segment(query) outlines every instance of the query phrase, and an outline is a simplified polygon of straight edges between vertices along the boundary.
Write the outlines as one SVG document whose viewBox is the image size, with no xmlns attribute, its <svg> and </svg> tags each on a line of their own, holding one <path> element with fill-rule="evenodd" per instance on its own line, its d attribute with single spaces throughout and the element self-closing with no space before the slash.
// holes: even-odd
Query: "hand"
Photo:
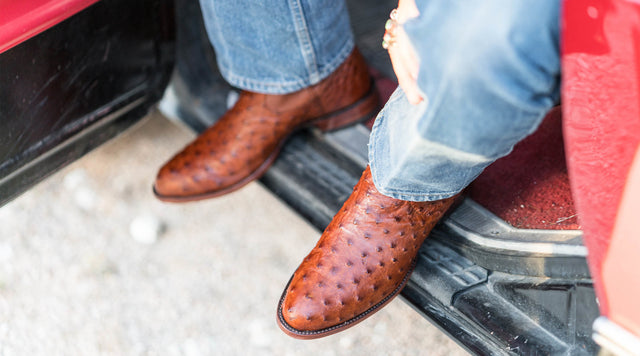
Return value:
<svg viewBox="0 0 640 356">
<path fill-rule="evenodd" d="M 388 52 L 396 75 L 400 86 L 411 104 L 418 104 L 424 100 L 417 85 L 417 79 L 419 68 L 419 62 L 415 51 L 407 35 L 403 30 L 402 26 L 398 26 L 396 32 L 395 43 L 388 48 Z M 419 11 L 415 4 L 414 0 L 399 0 L 397 11 L 397 21 L 400 25 L 410 19 L 419 16 Z"/>
</svg>

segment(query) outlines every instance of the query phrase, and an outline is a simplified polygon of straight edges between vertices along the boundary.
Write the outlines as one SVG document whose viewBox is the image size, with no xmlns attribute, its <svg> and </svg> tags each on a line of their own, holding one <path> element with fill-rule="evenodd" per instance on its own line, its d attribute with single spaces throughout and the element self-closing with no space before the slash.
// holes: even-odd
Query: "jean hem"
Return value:
<svg viewBox="0 0 640 356">
<path fill-rule="evenodd" d="M 384 131 L 382 127 L 387 119 L 388 111 L 395 100 L 403 100 L 401 90 L 397 89 L 384 107 L 380 112 L 374 123 L 369 141 L 368 150 L 368 159 L 374 185 L 379 192 L 384 195 L 392 198 L 407 201 L 421 202 L 428 201 L 436 201 L 451 197 L 459 193 L 465 187 L 461 187 L 457 190 L 445 191 L 425 187 L 421 190 L 392 188 L 390 189 L 380 182 L 382 179 L 377 162 L 381 160 L 383 169 L 389 168 L 384 162 L 390 159 L 384 155 L 388 150 L 385 144 L 385 140 L 380 136 Z M 450 187 L 455 189 L 457 187 Z"/>
<path fill-rule="evenodd" d="M 437 194 L 424 195 L 420 194 L 419 195 L 405 194 L 383 192 L 379 190 L 379 192 L 386 196 L 396 199 L 405 201 L 420 202 L 427 202 L 427 201 L 431 202 L 446 199 L 454 196 L 460 192 L 447 193 Z"/>
<path fill-rule="evenodd" d="M 288 81 L 269 81 L 238 75 L 228 68 L 219 64 L 219 70 L 224 79 L 231 85 L 240 89 L 265 94 L 274 94 L 279 95 L 292 93 L 309 87 L 317 84 L 331 75 L 346 59 L 353 51 L 355 46 L 353 39 L 350 37 L 342 48 L 330 63 L 325 66 L 315 81 L 310 78 Z"/>
</svg>

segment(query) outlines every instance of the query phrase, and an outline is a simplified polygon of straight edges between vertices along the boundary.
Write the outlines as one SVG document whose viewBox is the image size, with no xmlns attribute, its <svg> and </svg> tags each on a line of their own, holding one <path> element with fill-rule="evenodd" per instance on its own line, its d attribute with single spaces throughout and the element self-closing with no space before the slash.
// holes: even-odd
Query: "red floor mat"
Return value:
<svg viewBox="0 0 640 356">
<path fill-rule="evenodd" d="M 531 229 L 580 229 L 577 216 L 571 195 L 564 153 L 564 146 L 562 136 L 562 118 L 560 107 L 556 107 L 547 116 L 536 132 L 519 143 L 509 155 L 493 163 L 472 184 L 469 189 L 469 195 L 476 201 L 515 227 Z"/>
</svg>

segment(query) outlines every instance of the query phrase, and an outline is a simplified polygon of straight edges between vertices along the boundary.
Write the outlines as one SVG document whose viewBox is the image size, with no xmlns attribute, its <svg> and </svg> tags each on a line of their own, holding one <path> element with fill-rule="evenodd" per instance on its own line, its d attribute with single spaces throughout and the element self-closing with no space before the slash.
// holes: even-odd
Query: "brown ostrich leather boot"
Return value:
<svg viewBox="0 0 640 356">
<path fill-rule="evenodd" d="M 366 63 L 360 53 L 355 48 L 348 58 L 328 77 L 319 83 L 294 93 L 282 95 L 260 94 L 246 91 L 241 93 L 238 102 L 214 124 L 187 146 L 160 169 L 154 185 L 154 193 L 160 200 L 175 202 L 198 200 L 217 196 L 231 192 L 260 177 L 273 162 L 287 137 L 299 129 L 309 126 L 315 126 L 325 131 L 336 129 L 372 117 L 378 109 L 379 100 L 372 83 Z"/>
<path fill-rule="evenodd" d="M 382 195 L 374 186 L 368 167 L 348 199 L 321 236 L 317 244 L 303 261 L 291 278 L 280 300 L 277 311 L 278 324 L 283 331 L 294 338 L 311 339 L 330 335 L 350 327 L 370 316 L 393 299 L 405 285 L 414 266 L 418 250 L 431 230 L 453 203 L 456 197 L 432 202 L 413 202 L 399 200 Z"/>
</svg>

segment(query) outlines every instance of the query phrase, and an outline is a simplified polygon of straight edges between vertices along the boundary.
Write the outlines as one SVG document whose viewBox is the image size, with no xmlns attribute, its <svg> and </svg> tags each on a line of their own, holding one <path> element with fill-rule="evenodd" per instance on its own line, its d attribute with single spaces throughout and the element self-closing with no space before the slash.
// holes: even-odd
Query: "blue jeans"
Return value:
<svg viewBox="0 0 640 356">
<path fill-rule="evenodd" d="M 559 0 L 478 1 L 416 0 L 421 16 L 405 23 L 404 27 L 420 59 L 418 83 L 425 99 L 420 105 L 409 105 L 401 89 L 397 89 L 378 116 L 369 141 L 369 161 L 376 188 L 385 195 L 399 199 L 417 201 L 437 200 L 454 195 L 463 189 L 491 163 L 510 152 L 515 144 L 535 130 L 547 112 L 559 99 L 560 60 L 559 55 Z M 346 58 L 354 46 L 344 3 L 340 0 L 286 0 L 268 2 L 201 0 L 206 25 L 223 75 L 231 84 L 247 90 L 276 94 L 295 91 L 316 83 L 330 74 Z"/>
<path fill-rule="evenodd" d="M 232 85 L 245 90 L 270 94 L 283 94 L 297 91 L 317 83 L 328 76 L 348 57 L 354 46 L 354 42 L 346 6 L 344 0 L 278 0 L 274 1 L 242 0 L 200 0 L 208 36 L 215 50 L 218 66 L 223 77 Z"/>
</svg>

